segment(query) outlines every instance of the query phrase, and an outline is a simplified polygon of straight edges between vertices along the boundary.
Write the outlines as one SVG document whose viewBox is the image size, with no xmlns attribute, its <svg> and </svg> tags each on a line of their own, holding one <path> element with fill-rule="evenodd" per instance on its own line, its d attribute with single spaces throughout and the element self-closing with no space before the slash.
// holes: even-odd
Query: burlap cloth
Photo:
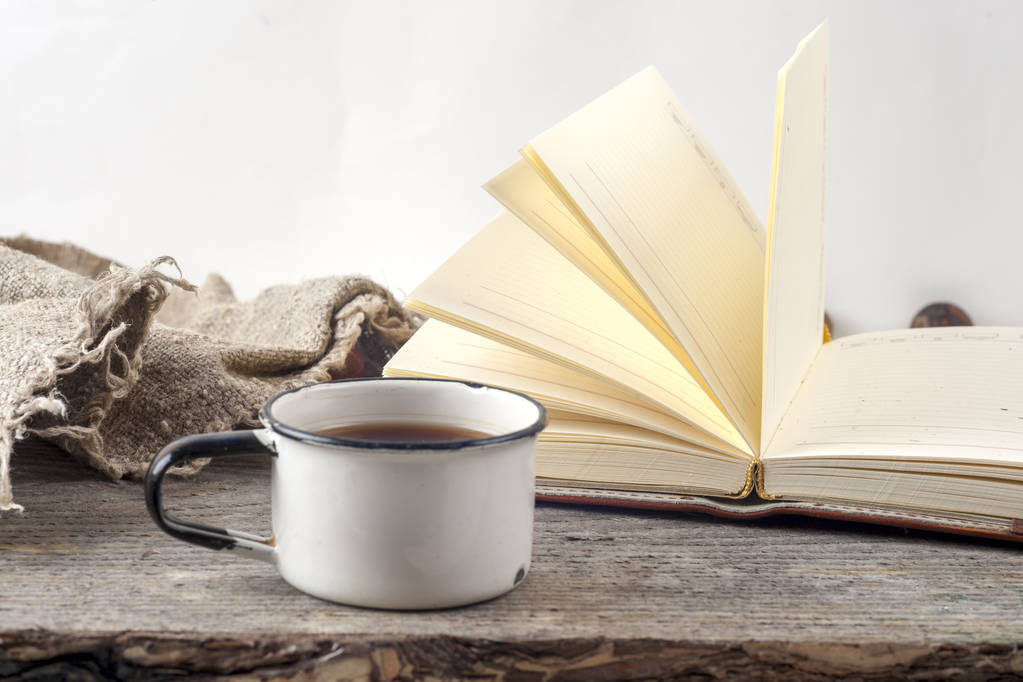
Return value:
<svg viewBox="0 0 1023 682">
<path fill-rule="evenodd" d="M 39 435 L 115 479 L 143 476 L 151 458 L 167 443 L 184 435 L 255 425 L 258 408 L 273 394 L 303 384 L 345 376 L 374 375 L 417 326 L 386 289 L 362 277 L 333 277 L 269 288 L 250 301 L 238 302 L 226 281 L 214 274 L 198 289 L 179 277 L 173 259 L 164 256 L 135 271 L 70 244 L 53 244 L 20 237 L 0 240 L 0 510 L 22 509 L 13 501 L 9 470 L 14 442 L 30 434 Z M 185 473 L 203 466 L 196 461 Z"/>
</svg>

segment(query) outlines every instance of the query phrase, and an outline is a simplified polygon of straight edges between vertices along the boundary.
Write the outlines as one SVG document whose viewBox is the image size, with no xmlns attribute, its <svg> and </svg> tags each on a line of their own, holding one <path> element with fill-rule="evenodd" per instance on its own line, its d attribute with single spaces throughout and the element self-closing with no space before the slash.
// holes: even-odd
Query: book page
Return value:
<svg viewBox="0 0 1023 682">
<path fill-rule="evenodd" d="M 648 68 L 533 140 L 523 152 L 584 225 L 588 224 L 606 251 L 646 297 L 753 450 L 759 448 L 765 234 L 743 194 L 655 69 Z"/>
<path fill-rule="evenodd" d="M 740 494 L 747 488 L 752 461 L 748 458 L 722 458 L 716 453 L 702 452 L 697 448 L 679 446 L 677 442 L 631 427 L 605 423 L 562 419 L 560 415 L 553 415 L 549 425 L 540 435 L 537 447 L 536 468 L 538 483 L 597 488 L 697 493 L 734 496 Z"/>
<path fill-rule="evenodd" d="M 689 443 L 683 442 L 665 435 L 634 426 L 613 422 L 577 418 L 573 415 L 561 412 L 550 412 L 549 417 L 549 424 L 540 435 L 540 439 L 546 442 L 566 442 L 616 445 L 640 448 L 656 448 L 669 451 L 690 454 L 713 462 L 721 459 L 720 453 Z M 749 457 L 742 457 L 743 462 L 750 462 Z"/>
<path fill-rule="evenodd" d="M 823 24 L 801 42 L 792 58 L 779 72 L 774 139 L 774 155 L 768 225 L 768 252 L 765 279 L 761 444 L 764 451 L 822 343 L 824 288 L 824 247 L 826 187 L 828 43 L 827 25 Z"/>
<path fill-rule="evenodd" d="M 624 391 L 598 377 L 563 366 L 431 318 L 393 356 L 384 369 L 384 376 L 429 376 L 485 383 L 526 393 L 539 400 L 551 411 L 563 411 L 611 422 L 621 422 L 640 427 L 647 433 L 655 432 L 735 457 L 750 458 L 723 442 L 666 413 L 635 395 Z"/>
<path fill-rule="evenodd" d="M 527 161 L 521 159 L 486 183 L 484 188 L 518 218 L 537 232 L 578 268 L 590 277 L 667 345 L 678 346 L 643 295 L 622 272 L 616 262 L 608 256 L 586 227 L 575 218 L 572 212 Z"/>
<path fill-rule="evenodd" d="M 860 334 L 823 345 L 763 459 L 770 473 L 772 460 L 806 458 L 921 463 L 953 463 L 1017 468 L 1023 466 L 1023 328 L 949 327 Z"/>
<path fill-rule="evenodd" d="M 580 371 L 600 376 L 739 449 L 749 452 L 744 440 L 684 367 L 642 324 L 531 229 L 509 213 L 504 213 L 465 245 L 410 295 L 406 307 Z"/>
<path fill-rule="evenodd" d="M 687 371 L 714 400 L 713 393 L 691 359 L 662 321 L 645 296 L 622 270 L 620 264 L 609 255 L 589 224 L 581 222 L 575 217 L 578 212 L 567 206 L 529 161 L 520 160 L 484 185 L 485 189 L 518 218 L 533 229 L 579 269 L 586 274 L 638 320 L 680 361 Z"/>
</svg>

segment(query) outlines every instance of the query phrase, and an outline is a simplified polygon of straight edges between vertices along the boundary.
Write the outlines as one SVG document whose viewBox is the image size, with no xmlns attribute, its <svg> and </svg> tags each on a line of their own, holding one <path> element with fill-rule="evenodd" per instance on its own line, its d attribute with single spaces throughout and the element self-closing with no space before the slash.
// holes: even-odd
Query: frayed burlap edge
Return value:
<svg viewBox="0 0 1023 682">
<path fill-rule="evenodd" d="M 10 478 L 10 459 L 15 442 L 30 434 L 46 437 L 64 437 L 77 441 L 93 466 L 105 471 L 104 461 L 99 457 L 103 445 L 97 427 L 113 400 L 127 394 L 138 378 L 141 355 L 141 342 L 126 350 L 117 344 L 129 327 L 128 321 L 114 324 L 119 310 L 133 296 L 144 291 L 146 312 L 141 321 L 148 329 L 154 314 L 168 294 L 165 282 L 194 292 L 197 288 L 180 277 L 181 272 L 173 258 L 163 255 L 135 272 L 115 265 L 83 293 L 77 302 L 76 319 L 78 327 L 71 341 L 40 360 L 43 367 L 18 395 L 12 396 L 0 425 L 0 511 L 23 511 L 22 507 L 14 502 Z M 61 378 L 74 372 L 86 364 L 101 365 L 105 387 L 89 402 L 79 423 L 51 426 L 41 429 L 29 428 L 31 418 L 46 415 L 57 419 L 67 417 L 68 407 L 58 385 Z M 162 264 L 169 264 L 178 270 L 179 278 L 174 278 L 156 270 Z M 144 328 L 136 337 L 145 338 Z"/>
<path fill-rule="evenodd" d="M 389 292 L 381 291 L 368 279 L 359 279 L 360 286 L 374 288 L 357 294 L 334 312 L 331 319 L 332 333 L 326 352 L 312 367 L 297 372 L 292 380 L 282 383 L 278 390 L 283 391 L 307 385 L 345 377 L 353 351 L 360 350 L 360 363 L 368 363 L 369 376 L 379 376 L 383 366 L 393 353 L 383 350 L 402 346 L 422 324 L 425 318 L 401 307 Z M 209 431 L 221 431 L 244 427 L 259 428 L 262 424 L 258 416 L 261 405 L 256 405 L 234 413 L 227 419 L 209 422 Z M 200 471 L 208 459 L 194 459 L 177 466 L 173 471 L 186 477 Z M 126 476 L 141 477 L 148 465 L 141 469 L 116 470 L 117 478 Z M 404 317 L 392 315 L 397 309 Z M 374 364 L 374 357 L 380 360 L 379 364 Z"/>
</svg>

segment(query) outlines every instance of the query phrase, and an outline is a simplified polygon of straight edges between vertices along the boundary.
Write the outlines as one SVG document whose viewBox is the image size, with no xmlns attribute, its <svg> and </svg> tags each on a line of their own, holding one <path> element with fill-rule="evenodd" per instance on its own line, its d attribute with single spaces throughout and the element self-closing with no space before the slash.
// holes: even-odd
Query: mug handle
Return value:
<svg viewBox="0 0 1023 682">
<path fill-rule="evenodd" d="M 145 478 L 146 505 L 150 515 L 158 527 L 174 538 L 215 550 L 226 550 L 239 555 L 274 563 L 276 554 L 276 546 L 273 537 L 265 538 L 244 532 L 221 528 L 179 518 L 167 513 L 162 507 L 162 485 L 164 476 L 169 468 L 193 457 L 214 457 L 250 454 L 265 454 L 276 458 L 276 452 L 263 429 L 232 431 L 186 436 L 167 445 L 152 461 Z"/>
</svg>

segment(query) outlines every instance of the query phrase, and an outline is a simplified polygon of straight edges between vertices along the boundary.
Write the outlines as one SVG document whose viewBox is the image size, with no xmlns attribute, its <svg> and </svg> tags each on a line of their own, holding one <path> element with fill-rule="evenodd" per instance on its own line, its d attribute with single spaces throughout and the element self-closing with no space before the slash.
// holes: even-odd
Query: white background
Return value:
<svg viewBox="0 0 1023 682">
<path fill-rule="evenodd" d="M 177 257 L 187 277 L 200 283 L 208 271 L 221 272 L 244 299 L 271 284 L 333 273 L 363 272 L 405 294 L 499 210 L 478 186 L 509 163 L 530 138 L 650 63 L 659 67 L 765 219 L 777 72 L 801 38 L 825 17 L 830 19 L 831 46 L 828 306 L 839 333 L 906 326 L 916 308 L 944 298 L 962 304 L 978 323 L 1023 325 L 1023 224 L 1017 207 L 1023 184 L 1023 2 L 458 2 L 139 2 L 5 2 L 0 5 L 0 233 L 73 241 L 133 266 L 165 253 Z"/>
</svg>

